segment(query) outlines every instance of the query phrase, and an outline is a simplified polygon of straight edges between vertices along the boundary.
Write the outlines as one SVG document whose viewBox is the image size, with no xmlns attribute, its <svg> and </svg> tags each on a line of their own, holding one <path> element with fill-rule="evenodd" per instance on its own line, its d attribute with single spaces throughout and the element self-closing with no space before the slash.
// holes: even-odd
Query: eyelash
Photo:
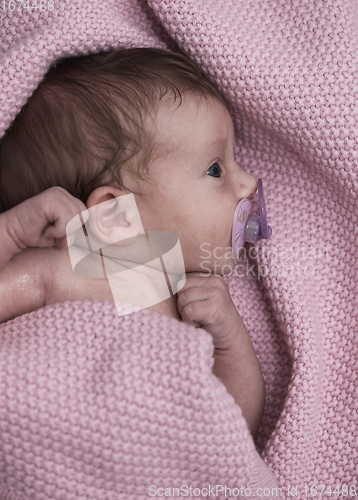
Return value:
<svg viewBox="0 0 358 500">
<path fill-rule="evenodd" d="M 222 167 L 221 169 L 220 165 L 216 162 L 212 164 L 210 168 L 205 172 L 208 173 L 208 172 L 213 166 L 217 165 L 222 173 Z M 215 176 L 214 177 L 214 178 L 218 178 L 222 176 L 220 175 L 219 177 Z"/>
</svg>

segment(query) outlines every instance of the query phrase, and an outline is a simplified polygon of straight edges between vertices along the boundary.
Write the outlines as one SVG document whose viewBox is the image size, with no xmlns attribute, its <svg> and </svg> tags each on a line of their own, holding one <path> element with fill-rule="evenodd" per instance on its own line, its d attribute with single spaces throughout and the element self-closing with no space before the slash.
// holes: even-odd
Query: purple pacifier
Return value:
<svg viewBox="0 0 358 500">
<path fill-rule="evenodd" d="M 258 190 L 260 211 L 260 215 L 251 213 L 251 202 L 246 198 L 240 201 L 236 208 L 234 215 L 232 235 L 232 247 L 235 264 L 237 264 L 240 249 L 244 246 L 245 242 L 255 243 L 260 238 L 267 239 L 273 234 L 269 225 L 268 227 L 266 209 L 262 184 L 262 180 L 258 178 Z"/>
</svg>

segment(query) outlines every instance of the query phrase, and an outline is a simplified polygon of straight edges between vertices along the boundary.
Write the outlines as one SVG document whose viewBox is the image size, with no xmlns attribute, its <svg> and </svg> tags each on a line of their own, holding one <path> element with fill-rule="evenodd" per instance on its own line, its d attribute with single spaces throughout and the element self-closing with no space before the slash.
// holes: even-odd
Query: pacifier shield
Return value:
<svg viewBox="0 0 358 500">
<path fill-rule="evenodd" d="M 240 250 L 244 245 L 245 241 L 245 230 L 246 224 L 248 217 L 251 212 L 251 202 L 246 198 L 242 200 L 237 206 L 234 214 L 232 236 L 232 247 L 234 255 L 234 259 L 237 264 L 238 254 Z"/>
</svg>

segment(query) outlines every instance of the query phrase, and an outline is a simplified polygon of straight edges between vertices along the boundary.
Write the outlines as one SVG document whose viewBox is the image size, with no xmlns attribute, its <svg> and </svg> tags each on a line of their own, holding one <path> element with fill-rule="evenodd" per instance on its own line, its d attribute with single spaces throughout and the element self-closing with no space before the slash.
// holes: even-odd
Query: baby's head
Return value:
<svg viewBox="0 0 358 500">
<path fill-rule="evenodd" d="M 0 142 L 0 213 L 52 186 L 61 186 L 90 207 L 129 193 L 135 193 L 135 198 L 145 231 L 170 231 L 178 234 L 183 252 L 186 270 L 227 274 L 233 266 L 231 247 L 231 232 L 234 211 L 238 202 L 256 191 L 256 179 L 242 170 L 236 163 L 233 155 L 234 131 L 231 119 L 222 96 L 193 63 L 181 55 L 159 49 L 139 48 L 118 50 L 60 61 L 49 72 Z M 97 226 L 97 237 L 104 241 L 110 232 L 110 240 L 130 238 L 131 214 L 122 206 L 102 213 Z"/>
</svg>

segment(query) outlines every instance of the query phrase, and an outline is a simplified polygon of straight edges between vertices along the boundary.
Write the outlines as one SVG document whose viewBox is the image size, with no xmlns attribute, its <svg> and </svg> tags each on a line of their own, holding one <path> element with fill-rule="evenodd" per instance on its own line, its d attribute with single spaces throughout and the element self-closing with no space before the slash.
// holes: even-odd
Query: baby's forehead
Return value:
<svg viewBox="0 0 358 500">
<path fill-rule="evenodd" d="M 160 142 L 163 148 L 170 150 L 181 145 L 181 141 L 185 140 L 189 142 L 194 139 L 192 134 L 198 127 L 202 134 L 210 136 L 216 139 L 221 136 L 224 143 L 228 134 L 232 136 L 233 130 L 233 125 L 231 117 L 225 105 L 217 98 L 210 96 L 184 94 L 181 101 L 165 101 L 158 104 L 155 115 L 155 137 L 156 141 Z"/>
<path fill-rule="evenodd" d="M 167 159 L 171 157 L 179 157 L 185 160 L 191 155 L 200 155 L 214 144 L 223 148 L 234 141 L 234 131 L 231 117 L 226 107 L 219 99 L 210 96 L 184 95 L 181 102 L 170 100 L 159 103 L 155 116 L 153 134 L 153 149 L 151 157 L 151 161 Z"/>
</svg>

